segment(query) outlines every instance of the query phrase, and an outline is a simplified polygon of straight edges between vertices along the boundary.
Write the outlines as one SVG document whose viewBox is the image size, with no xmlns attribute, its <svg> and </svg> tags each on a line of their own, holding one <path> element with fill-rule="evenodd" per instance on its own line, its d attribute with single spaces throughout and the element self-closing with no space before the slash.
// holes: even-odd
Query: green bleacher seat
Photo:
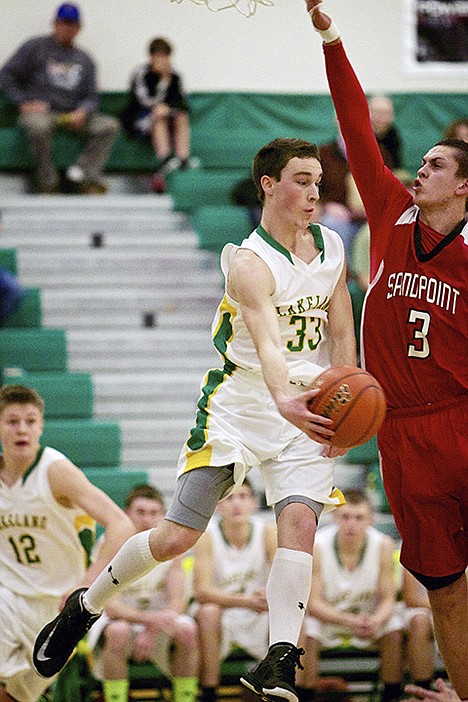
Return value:
<svg viewBox="0 0 468 702">
<path fill-rule="evenodd" d="M 43 372 L 34 373 L 24 373 L 11 377 L 5 378 L 5 382 L 9 384 L 21 384 L 35 389 L 45 401 L 45 419 L 68 419 L 75 418 L 84 419 L 93 417 L 93 405 L 94 397 L 92 377 L 89 373 L 53 372 Z"/>
<path fill-rule="evenodd" d="M 26 288 L 18 308 L 6 321 L 5 327 L 10 328 L 37 328 L 42 326 L 42 311 L 41 294 L 39 288 Z"/>
<path fill-rule="evenodd" d="M 26 137 L 20 128 L 15 126 L 0 127 L 0 170 L 30 170 L 33 166 L 33 161 L 29 146 L 26 140 Z"/>
<path fill-rule="evenodd" d="M 121 456 L 121 433 L 119 424 L 111 421 L 101 421 L 90 419 L 54 419 L 46 421 L 41 441 L 42 445 L 48 445 L 62 452 L 73 462 L 80 467 L 116 466 L 120 464 Z"/>
<path fill-rule="evenodd" d="M 0 267 L 3 268 L 16 275 L 17 273 L 17 254 L 16 249 L 12 248 L 0 248 Z"/>
<path fill-rule="evenodd" d="M 127 495 L 134 486 L 148 483 L 148 473 L 143 469 L 124 469 L 117 467 L 83 467 L 83 471 L 90 481 L 106 493 L 118 505 L 122 508 L 124 508 Z"/>
<path fill-rule="evenodd" d="M 231 191 L 235 184 L 250 174 L 247 169 L 239 169 L 223 171 L 212 171 L 202 168 L 173 172 L 167 178 L 168 191 L 173 200 L 174 208 L 178 211 L 190 213 L 196 211 L 199 207 L 209 205 L 226 205 L 231 204 Z"/>
<path fill-rule="evenodd" d="M 150 142 L 141 139 L 129 138 L 124 131 L 120 131 L 117 135 L 106 163 L 106 169 L 109 171 L 134 173 L 153 172 L 157 169 L 158 161 Z"/>
<path fill-rule="evenodd" d="M 247 209 L 233 205 L 220 205 L 218 206 L 205 206 L 201 207 L 193 214 L 192 221 L 193 226 L 198 236 L 200 248 L 217 252 L 219 252 L 226 243 L 231 242 L 239 245 L 251 232 L 253 228 Z"/>
<path fill-rule="evenodd" d="M 63 329 L 48 328 L 22 329 L 2 328 L 0 336 L 0 369 L 10 368 L 19 368 L 28 371 L 65 371 L 67 366 L 67 358 L 66 335 Z"/>
</svg>

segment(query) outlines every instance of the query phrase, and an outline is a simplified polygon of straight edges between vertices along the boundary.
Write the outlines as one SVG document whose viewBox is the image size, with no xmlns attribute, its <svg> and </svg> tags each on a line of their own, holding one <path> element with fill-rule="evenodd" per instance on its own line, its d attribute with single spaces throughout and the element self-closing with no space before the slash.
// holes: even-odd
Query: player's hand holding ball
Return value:
<svg viewBox="0 0 468 702">
<path fill-rule="evenodd" d="M 311 412 L 328 418 L 333 421 L 332 428 L 334 432 L 328 442 L 332 447 L 344 449 L 360 445 L 364 443 L 374 436 L 379 429 L 385 417 L 386 411 L 386 400 L 382 387 L 374 377 L 364 370 L 355 366 L 347 365 L 332 367 L 323 372 L 313 381 L 311 388 L 318 388 L 319 392 L 308 403 Z"/>
</svg>

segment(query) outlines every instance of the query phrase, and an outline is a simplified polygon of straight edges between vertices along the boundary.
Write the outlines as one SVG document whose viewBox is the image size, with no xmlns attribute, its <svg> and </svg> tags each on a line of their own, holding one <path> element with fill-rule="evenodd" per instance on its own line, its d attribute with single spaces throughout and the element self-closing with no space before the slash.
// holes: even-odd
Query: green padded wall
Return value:
<svg viewBox="0 0 468 702">
<path fill-rule="evenodd" d="M 73 462 L 80 467 L 85 466 L 91 467 L 110 466 L 118 466 L 121 461 L 121 434 L 120 427 L 116 422 L 87 419 L 52 419 L 46 421 L 41 443 L 53 447 L 62 452 Z"/>
<path fill-rule="evenodd" d="M 39 288 L 26 288 L 18 309 L 8 319 L 5 325 L 8 328 L 39 328 L 42 324 L 42 311 L 41 294 Z"/>
<path fill-rule="evenodd" d="M 45 405 L 45 419 L 69 419 L 73 418 L 88 419 L 92 417 L 94 397 L 92 376 L 88 373 L 54 372 L 41 372 L 39 373 L 24 373 L 17 376 L 6 378 L 5 382 L 9 384 L 21 384 L 35 389 L 43 398 Z"/>
<path fill-rule="evenodd" d="M 250 167 L 250 160 L 258 147 L 277 136 L 291 136 L 303 138 L 322 144 L 333 138 L 335 131 L 334 109 L 329 94 L 290 94 L 234 93 L 192 93 L 189 97 L 191 109 L 192 153 L 200 157 L 205 168 Z M 466 93 L 391 93 L 395 108 L 395 122 L 402 136 L 404 167 L 412 173 L 418 168 L 422 154 L 440 138 L 446 125 L 453 120 L 466 115 Z M 16 126 L 16 108 L 0 94 L 0 169 L 19 170 L 32 167 L 32 159 L 25 135 Z M 151 145 L 128 139 L 122 131 L 115 140 L 106 168 L 111 171 L 154 171 L 156 162 Z M 80 143 L 73 136 L 61 133 L 54 148 L 58 166 L 69 165 L 76 155 Z M 101 110 L 117 116 L 127 101 L 127 94 L 119 92 L 109 92 L 101 94 Z"/>
<path fill-rule="evenodd" d="M 40 329 L 15 329 L 3 328 L 0 335 L 0 369 L 7 367 L 20 368 L 29 371 L 53 370 L 60 371 L 66 370 L 67 360 L 66 333 L 63 329 L 46 328 Z"/>
</svg>

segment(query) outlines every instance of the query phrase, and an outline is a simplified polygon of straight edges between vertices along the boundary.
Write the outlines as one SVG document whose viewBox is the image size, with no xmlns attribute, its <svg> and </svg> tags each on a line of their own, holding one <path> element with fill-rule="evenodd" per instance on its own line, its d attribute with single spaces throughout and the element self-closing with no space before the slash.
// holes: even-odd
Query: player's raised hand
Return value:
<svg viewBox="0 0 468 702">
<path fill-rule="evenodd" d="M 322 4 L 323 0 L 306 0 L 306 8 L 311 17 L 313 25 L 317 32 L 320 33 L 325 43 L 330 43 L 339 39 L 339 31 L 331 17 L 322 10 Z"/>
<path fill-rule="evenodd" d="M 306 0 L 306 5 L 308 13 L 310 14 L 314 25 L 317 29 L 322 30 L 327 30 L 330 26 L 331 22 L 331 18 L 326 14 L 322 12 L 320 7 L 324 0 Z"/>
</svg>

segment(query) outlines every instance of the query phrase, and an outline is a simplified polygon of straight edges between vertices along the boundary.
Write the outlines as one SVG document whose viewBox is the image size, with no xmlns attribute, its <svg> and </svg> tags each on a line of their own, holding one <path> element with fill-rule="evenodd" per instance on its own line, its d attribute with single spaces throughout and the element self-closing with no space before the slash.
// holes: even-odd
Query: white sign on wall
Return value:
<svg viewBox="0 0 468 702">
<path fill-rule="evenodd" d="M 436 72 L 468 72 L 468 0 L 406 0 L 406 9 L 405 26 L 407 30 L 407 40 L 405 44 L 405 62 L 408 69 L 413 71 Z"/>
</svg>

